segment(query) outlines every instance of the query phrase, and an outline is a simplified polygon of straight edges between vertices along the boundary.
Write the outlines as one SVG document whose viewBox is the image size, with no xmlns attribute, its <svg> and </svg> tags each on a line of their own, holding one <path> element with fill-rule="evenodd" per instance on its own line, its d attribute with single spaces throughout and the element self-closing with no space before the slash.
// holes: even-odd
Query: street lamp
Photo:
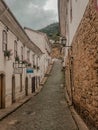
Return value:
<svg viewBox="0 0 98 130">
<path fill-rule="evenodd" d="M 61 39 L 61 42 L 64 48 L 66 45 L 67 39 L 64 37 Z"/>
<path fill-rule="evenodd" d="M 65 47 L 73 47 L 71 46 L 66 45 L 67 41 L 68 40 L 64 37 L 62 37 L 61 42 L 62 46 Z"/>
</svg>

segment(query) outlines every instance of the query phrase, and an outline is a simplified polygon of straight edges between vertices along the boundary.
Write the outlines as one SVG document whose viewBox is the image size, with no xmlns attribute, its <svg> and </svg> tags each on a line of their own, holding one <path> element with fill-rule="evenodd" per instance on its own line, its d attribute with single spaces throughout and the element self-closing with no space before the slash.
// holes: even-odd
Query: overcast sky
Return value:
<svg viewBox="0 0 98 130">
<path fill-rule="evenodd" d="M 15 16 L 21 25 L 24 27 L 24 26 L 29 27 L 33 29 L 39 29 L 44 27 L 50 24 L 51 23 L 58 21 L 58 17 L 57 12 L 58 12 L 57 5 L 57 0 L 4 0 L 12 11 Z"/>
</svg>

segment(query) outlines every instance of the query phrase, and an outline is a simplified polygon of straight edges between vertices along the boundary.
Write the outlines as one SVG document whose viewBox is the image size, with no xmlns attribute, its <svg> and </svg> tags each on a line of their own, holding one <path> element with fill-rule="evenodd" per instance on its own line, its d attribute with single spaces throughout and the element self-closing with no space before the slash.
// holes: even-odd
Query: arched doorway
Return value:
<svg viewBox="0 0 98 130">
<path fill-rule="evenodd" d="M 5 76 L 2 72 L 2 74 L 0 74 L 0 109 L 3 108 L 5 108 Z"/>
<path fill-rule="evenodd" d="M 25 95 L 28 96 L 28 77 L 26 77 L 25 82 Z"/>
<path fill-rule="evenodd" d="M 12 78 L 12 103 L 16 102 L 15 101 L 15 75 L 13 75 Z"/>
</svg>

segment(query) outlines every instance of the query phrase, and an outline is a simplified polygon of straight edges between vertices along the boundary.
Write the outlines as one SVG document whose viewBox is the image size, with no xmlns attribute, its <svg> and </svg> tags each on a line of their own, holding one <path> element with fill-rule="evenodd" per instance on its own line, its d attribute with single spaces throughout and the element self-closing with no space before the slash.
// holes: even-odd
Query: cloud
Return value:
<svg viewBox="0 0 98 130">
<path fill-rule="evenodd" d="M 48 1 L 51 1 L 49 0 L 17 0 L 19 1 L 15 0 L 5 0 L 5 1 L 8 5 L 16 17 L 18 21 L 19 21 L 22 26 L 26 26 L 34 29 L 39 29 L 49 24 L 57 21 L 57 14 L 55 10 L 49 9 L 46 10 L 45 7 L 46 6 Z"/>
<path fill-rule="evenodd" d="M 32 3 L 39 6 L 40 7 L 42 7 L 46 4 L 47 0 L 32 0 Z"/>
</svg>

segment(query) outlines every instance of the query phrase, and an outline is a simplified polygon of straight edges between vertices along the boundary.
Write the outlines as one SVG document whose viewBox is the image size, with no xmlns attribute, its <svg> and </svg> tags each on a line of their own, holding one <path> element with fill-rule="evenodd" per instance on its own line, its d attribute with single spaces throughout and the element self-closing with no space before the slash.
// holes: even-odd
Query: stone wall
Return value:
<svg viewBox="0 0 98 130">
<path fill-rule="evenodd" d="M 56 58 L 58 59 L 62 57 L 61 53 L 61 49 L 60 45 L 53 45 L 51 53 L 52 60 L 54 58 Z"/>
<path fill-rule="evenodd" d="M 69 50 L 69 53 L 66 64 L 66 78 L 67 76 L 66 84 L 69 94 L 70 98 L 72 94 L 72 101 L 74 105 L 75 108 L 83 118 L 90 128 L 92 130 L 97 130 L 98 128 L 98 12 L 96 9 L 94 0 L 90 0 L 82 20 L 74 37 L 72 44 L 72 49 Z"/>
</svg>

